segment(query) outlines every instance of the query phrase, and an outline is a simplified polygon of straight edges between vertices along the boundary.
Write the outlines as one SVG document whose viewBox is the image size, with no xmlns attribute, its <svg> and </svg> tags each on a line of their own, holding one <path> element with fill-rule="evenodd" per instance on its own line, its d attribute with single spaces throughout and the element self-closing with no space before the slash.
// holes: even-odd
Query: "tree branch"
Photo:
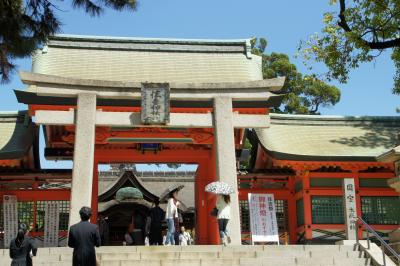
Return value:
<svg viewBox="0 0 400 266">
<path fill-rule="evenodd" d="M 338 24 L 341 28 L 347 32 L 351 32 L 352 31 L 348 24 L 346 19 L 345 16 L 346 7 L 345 0 L 340 0 L 340 11 L 339 15 L 340 21 L 339 20 Z"/>
<path fill-rule="evenodd" d="M 363 41 L 370 49 L 383 49 L 396 47 L 400 47 L 400 38 L 397 38 L 385 41 L 368 41 L 364 39 L 360 36 L 359 39 Z M 338 25 L 346 32 L 352 32 L 352 30 L 349 25 L 347 21 L 345 16 L 346 6 L 345 0 L 340 0 L 339 2 L 340 4 L 340 8 L 339 19 Z M 373 37 L 376 37 L 375 33 Z"/>
<path fill-rule="evenodd" d="M 383 49 L 396 47 L 400 47 L 400 38 L 390 40 L 381 42 L 370 42 L 363 40 L 371 49 Z"/>
</svg>

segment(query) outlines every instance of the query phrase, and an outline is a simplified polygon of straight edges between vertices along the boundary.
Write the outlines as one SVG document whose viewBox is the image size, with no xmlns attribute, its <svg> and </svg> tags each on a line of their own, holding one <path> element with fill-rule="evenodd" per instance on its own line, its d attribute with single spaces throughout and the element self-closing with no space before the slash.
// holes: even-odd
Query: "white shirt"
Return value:
<svg viewBox="0 0 400 266">
<path fill-rule="evenodd" d="M 169 219 L 178 218 L 178 211 L 177 207 L 178 203 L 178 201 L 176 205 L 175 205 L 173 197 L 172 199 L 171 197 L 168 201 L 166 212 L 166 219 Z"/>
<path fill-rule="evenodd" d="M 230 212 L 231 212 L 230 208 L 230 204 L 227 204 L 224 199 L 223 196 L 218 196 L 217 203 L 216 202 L 216 207 L 218 210 L 217 220 L 218 219 L 230 219 Z"/>
<path fill-rule="evenodd" d="M 182 235 L 182 232 L 179 236 L 179 244 L 182 246 L 186 246 L 191 244 L 191 237 L 189 233 L 185 231 Z"/>
</svg>

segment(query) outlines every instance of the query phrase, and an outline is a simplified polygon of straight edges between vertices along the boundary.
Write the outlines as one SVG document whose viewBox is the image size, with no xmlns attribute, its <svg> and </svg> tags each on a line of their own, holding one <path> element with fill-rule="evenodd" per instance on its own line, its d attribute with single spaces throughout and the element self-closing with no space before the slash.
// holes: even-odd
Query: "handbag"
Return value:
<svg viewBox="0 0 400 266">
<path fill-rule="evenodd" d="M 215 207 L 214 207 L 210 214 L 211 214 L 211 216 L 217 217 L 218 215 L 218 209 Z"/>
</svg>

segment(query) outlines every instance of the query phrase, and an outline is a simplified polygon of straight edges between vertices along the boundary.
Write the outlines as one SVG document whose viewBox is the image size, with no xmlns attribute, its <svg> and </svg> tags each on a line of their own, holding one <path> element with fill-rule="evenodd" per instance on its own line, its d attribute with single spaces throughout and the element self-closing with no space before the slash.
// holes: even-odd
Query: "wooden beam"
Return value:
<svg viewBox="0 0 400 266">
<path fill-rule="evenodd" d="M 140 113 L 130 112 L 105 112 L 98 110 L 96 114 L 96 126 L 127 127 L 160 127 L 160 125 L 145 125 L 141 124 L 141 120 Z M 170 123 L 162 127 L 202 128 L 213 128 L 213 117 L 212 113 L 191 114 L 185 113 L 170 113 Z M 63 111 L 47 111 L 39 110 L 36 111 L 35 122 L 42 125 L 73 125 L 75 121 L 75 110 Z M 232 112 L 234 125 L 235 128 L 267 128 L 270 123 L 270 117 L 266 115 L 241 114 L 234 112 L 233 114 Z"/>
<path fill-rule="evenodd" d="M 6 190 L 0 191 L 0 197 L 3 198 L 3 195 L 13 195 L 17 196 L 19 202 L 20 201 L 35 201 L 58 200 L 62 200 L 69 201 L 70 199 L 70 190 L 63 189 L 45 190 L 35 190 L 31 189 L 33 190 Z"/>
<path fill-rule="evenodd" d="M 358 174 L 361 179 L 364 178 L 380 178 L 385 179 L 394 178 L 396 176 L 394 172 L 377 172 L 373 173 L 358 173 Z"/>
<path fill-rule="evenodd" d="M 352 176 L 352 174 L 347 172 L 310 172 L 310 178 L 347 178 L 351 176 Z M 360 172 L 362 173 L 358 173 L 359 177 L 362 178 L 391 178 L 395 176 L 396 175 L 392 172 L 380 172 L 368 173 L 364 173 Z"/>
<path fill-rule="evenodd" d="M 345 225 L 343 224 L 312 224 L 311 226 L 311 230 L 315 230 L 317 229 L 322 230 L 337 229 L 341 230 L 345 230 Z"/>
<path fill-rule="evenodd" d="M 302 161 L 280 160 L 272 159 L 274 165 L 282 167 L 290 167 L 294 169 L 297 168 L 311 171 L 316 170 L 322 167 L 327 167 L 331 166 L 336 167 L 340 167 L 344 170 L 352 169 L 363 170 L 367 169 L 369 167 L 383 167 L 390 171 L 394 169 L 393 163 L 388 163 L 372 161 L 314 161 Z M 313 173 L 317 174 L 317 172 L 309 172 Z"/>
<path fill-rule="evenodd" d="M 199 160 L 205 159 L 209 159 L 211 155 L 211 151 L 209 150 L 162 150 L 156 153 L 152 152 L 148 152 L 142 153 L 141 151 L 133 149 L 96 149 L 95 152 L 97 160 L 101 163 L 118 163 L 122 162 L 143 163 L 192 163 L 197 164 Z"/>
<path fill-rule="evenodd" d="M 389 196 L 394 197 L 398 197 L 399 195 L 399 193 L 393 189 L 391 188 L 379 188 L 381 189 L 373 188 L 362 188 L 364 189 L 360 189 L 359 194 L 361 197 L 366 196 L 383 196 L 387 197 Z"/>
<path fill-rule="evenodd" d="M 331 188 L 333 189 L 319 189 L 313 188 L 315 189 L 309 189 L 309 194 L 311 197 L 314 196 L 343 196 L 343 191 L 342 193 L 341 189 Z"/>
<path fill-rule="evenodd" d="M 345 225 L 343 224 L 312 224 L 311 227 L 312 230 L 317 230 L 315 229 L 324 230 L 330 230 L 328 229 L 335 230 L 343 230 L 345 229 Z M 376 225 L 370 224 L 371 227 L 375 230 L 381 231 L 388 230 L 394 230 L 398 228 L 398 225 Z M 302 228 L 300 227 L 299 227 L 298 230 Z"/>
<path fill-rule="evenodd" d="M 239 199 L 242 200 L 248 200 L 248 193 L 265 193 L 274 194 L 274 199 L 277 200 L 289 200 L 292 196 L 289 190 L 285 189 L 268 189 L 258 188 L 254 189 L 252 188 L 247 189 L 239 188 Z"/>
</svg>

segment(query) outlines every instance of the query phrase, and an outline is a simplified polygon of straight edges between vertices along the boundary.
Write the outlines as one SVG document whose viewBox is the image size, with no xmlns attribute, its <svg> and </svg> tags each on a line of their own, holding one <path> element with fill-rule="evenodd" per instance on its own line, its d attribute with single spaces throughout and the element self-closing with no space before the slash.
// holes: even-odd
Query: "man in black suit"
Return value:
<svg viewBox="0 0 400 266">
<path fill-rule="evenodd" d="M 101 241 L 99 231 L 97 225 L 92 224 L 88 221 L 92 214 L 91 208 L 87 207 L 82 207 L 79 213 L 81 218 L 81 222 L 71 226 L 69 231 L 68 246 L 74 249 L 73 254 L 73 266 L 96 266 L 96 260 L 95 247 L 100 247 Z"/>
<path fill-rule="evenodd" d="M 159 245 L 161 246 L 163 241 L 162 236 L 162 222 L 165 218 L 165 213 L 159 206 L 159 201 L 157 198 L 154 202 L 155 206 L 151 209 L 149 214 L 150 220 L 149 239 L 150 245 Z"/>
</svg>

